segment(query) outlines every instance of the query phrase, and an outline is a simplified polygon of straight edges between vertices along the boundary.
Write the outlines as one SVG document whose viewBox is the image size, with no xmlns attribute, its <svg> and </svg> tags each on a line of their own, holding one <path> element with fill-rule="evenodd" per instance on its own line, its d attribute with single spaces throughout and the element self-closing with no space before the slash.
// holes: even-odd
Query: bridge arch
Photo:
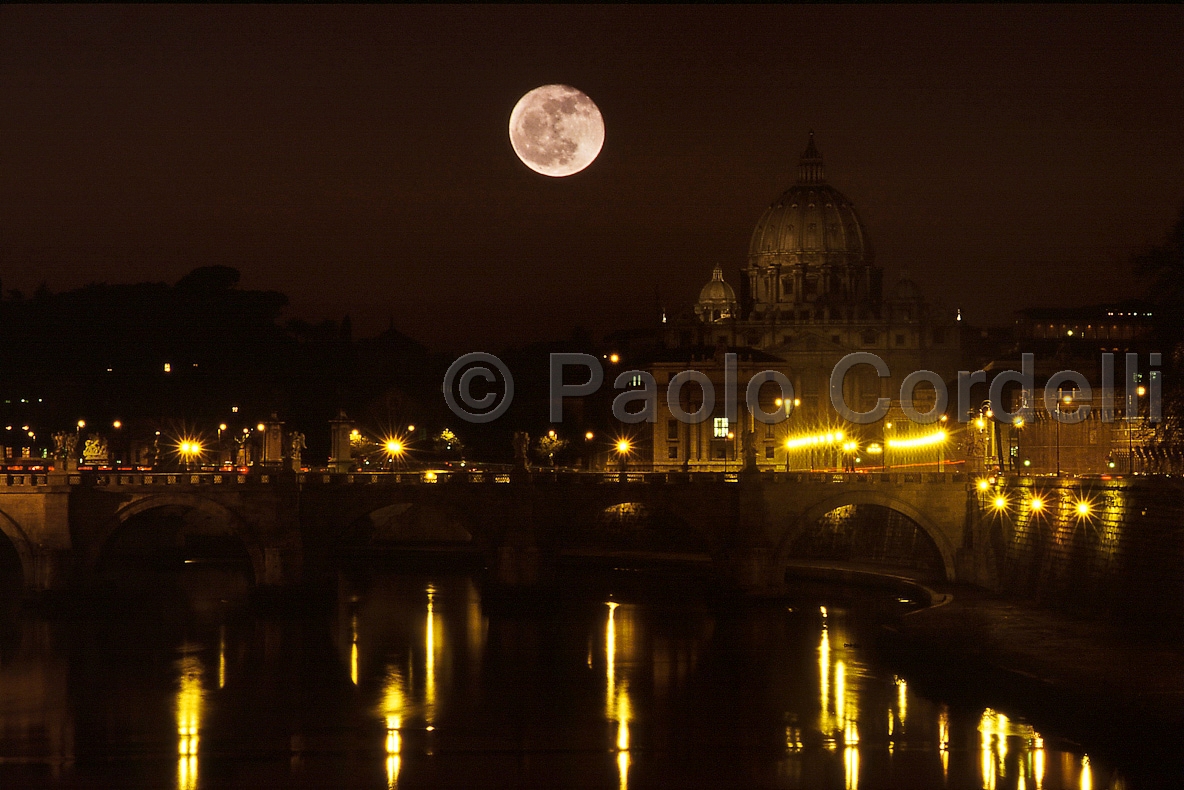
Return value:
<svg viewBox="0 0 1184 790">
<path fill-rule="evenodd" d="M 855 505 L 874 505 L 898 512 L 913 521 L 934 543 L 940 554 L 946 580 L 953 580 L 955 576 L 955 547 L 946 532 L 930 518 L 906 501 L 875 491 L 855 491 L 842 493 L 823 499 L 802 512 L 783 533 L 777 545 L 776 567 L 782 568 L 788 563 L 790 550 L 795 540 L 800 534 L 827 514 L 839 508 Z"/>
<path fill-rule="evenodd" d="M 153 510 L 169 507 L 176 507 L 195 511 L 211 517 L 227 525 L 229 534 L 239 539 L 249 558 L 256 583 L 260 583 L 265 577 L 265 564 L 264 553 L 254 532 L 240 516 L 231 509 L 212 499 L 194 494 L 166 493 L 151 495 L 135 499 L 123 505 L 115 512 L 114 517 L 95 542 L 88 558 L 88 568 L 92 573 L 98 568 L 102 556 L 115 532 L 134 517 Z"/>
<path fill-rule="evenodd" d="M 20 562 L 22 579 L 26 588 L 32 588 L 36 586 L 36 569 L 35 558 L 31 542 L 17 521 L 4 512 L 0 510 L 0 530 L 12 545 Z"/>
</svg>

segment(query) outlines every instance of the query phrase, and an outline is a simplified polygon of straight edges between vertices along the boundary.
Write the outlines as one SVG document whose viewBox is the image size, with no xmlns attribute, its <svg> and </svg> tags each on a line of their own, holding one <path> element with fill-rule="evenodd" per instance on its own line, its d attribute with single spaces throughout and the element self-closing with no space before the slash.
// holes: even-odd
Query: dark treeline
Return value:
<svg viewBox="0 0 1184 790">
<path fill-rule="evenodd" d="M 238 289 L 239 272 L 226 266 L 199 267 L 175 283 L 95 284 L 57 294 L 42 286 L 31 297 L 11 290 L 0 303 L 0 391 L 6 426 L 28 426 L 36 433 L 35 446 L 47 447 L 55 430 L 74 430 L 79 419 L 100 432 L 119 419 L 129 431 L 207 434 L 224 422 L 234 432 L 277 413 L 292 429 L 306 432 L 311 458 L 327 453 L 327 422 L 341 409 L 378 432 L 405 418 L 433 422 L 441 399 L 425 397 L 439 390 L 440 377 L 449 360 L 430 354 L 424 346 L 391 327 L 377 337 L 353 341 L 349 318 L 313 324 L 297 319 L 280 321 L 288 297 L 279 292 Z M 0 444 L 21 444 L 10 427 Z"/>
</svg>

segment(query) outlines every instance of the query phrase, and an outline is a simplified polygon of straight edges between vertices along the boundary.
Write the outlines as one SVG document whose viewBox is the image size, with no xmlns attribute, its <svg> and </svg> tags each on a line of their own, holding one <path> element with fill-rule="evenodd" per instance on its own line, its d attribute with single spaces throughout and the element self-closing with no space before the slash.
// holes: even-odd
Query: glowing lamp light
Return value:
<svg viewBox="0 0 1184 790">
<path fill-rule="evenodd" d="M 413 432 L 416 430 L 416 426 L 413 424 L 411 424 L 407 426 L 408 433 L 409 432 Z"/>
<path fill-rule="evenodd" d="M 1089 515 L 1091 511 L 1091 507 L 1089 503 L 1083 500 L 1078 502 L 1075 507 L 1075 509 L 1078 515 L 1084 517 Z"/>
<path fill-rule="evenodd" d="M 995 508 L 998 510 L 1002 510 L 1006 508 L 1007 504 L 1006 498 L 1002 496 L 999 496 L 995 498 L 993 503 Z"/>
<path fill-rule="evenodd" d="M 587 431 L 584 438 L 588 441 L 591 441 L 594 437 L 594 435 L 592 431 Z"/>
<path fill-rule="evenodd" d="M 80 429 L 85 428 L 86 424 L 85 420 L 80 419 L 77 423 L 77 427 Z"/>
<path fill-rule="evenodd" d="M 265 426 L 263 423 L 259 423 L 256 427 L 259 432 L 263 432 L 265 430 Z"/>
<path fill-rule="evenodd" d="M 624 455 L 629 453 L 631 449 L 631 443 L 627 440 L 619 440 L 616 444 L 616 450 L 619 454 Z"/>
<path fill-rule="evenodd" d="M 1024 421 L 1022 417 L 1016 416 L 1013 421 L 1013 423 L 1016 428 L 1020 428 L 1024 427 Z"/>
<path fill-rule="evenodd" d="M 119 430 L 122 426 L 122 422 L 119 420 L 115 420 L 112 425 L 114 426 L 112 427 Z"/>
<path fill-rule="evenodd" d="M 549 430 L 548 433 L 548 437 L 552 439 L 556 439 L 556 432 L 553 430 Z"/>
<path fill-rule="evenodd" d="M 933 446 L 945 442 L 948 438 L 948 433 L 944 430 L 939 430 L 931 433 L 902 439 L 891 439 L 886 442 L 889 448 L 896 449 L 914 449 Z"/>
<path fill-rule="evenodd" d="M 620 360 L 620 356 L 616 353 L 612 353 L 609 357 L 610 364 L 618 364 Z"/>
<path fill-rule="evenodd" d="M 876 443 L 872 443 L 867 448 L 867 453 L 870 455 L 877 455 L 882 453 L 883 449 L 881 445 Z"/>
<path fill-rule="evenodd" d="M 1146 390 L 1145 386 L 1139 385 L 1136 390 L 1137 395 L 1141 397 L 1146 395 Z"/>
<path fill-rule="evenodd" d="M 975 424 L 977 428 L 981 430 L 985 428 L 985 421 L 982 417 L 975 419 Z"/>
<path fill-rule="evenodd" d="M 395 440 L 388 440 L 385 444 L 385 448 L 388 454 L 395 456 L 403 454 L 404 448 L 402 442 Z"/>
<path fill-rule="evenodd" d="M 802 435 L 786 439 L 785 447 L 788 451 L 805 447 L 841 444 L 844 437 L 843 431 L 834 431 L 824 433 L 809 435 Z"/>
<path fill-rule="evenodd" d="M 795 398 L 793 402 L 794 406 L 797 407 L 801 405 L 801 401 L 799 398 Z"/>
<path fill-rule="evenodd" d="M 984 492 L 988 490 L 990 486 L 990 482 L 986 478 L 980 479 L 977 483 L 978 490 Z"/>
<path fill-rule="evenodd" d="M 1030 459 L 1025 459 L 1022 464 L 1026 467 L 1030 467 L 1031 463 Z"/>
<path fill-rule="evenodd" d="M 782 398 L 776 398 L 774 402 L 775 407 L 780 408 L 783 406 L 784 402 Z"/>
<path fill-rule="evenodd" d="M 1041 511 L 1044 505 L 1043 500 L 1038 497 L 1033 497 L 1030 501 L 1029 506 L 1032 511 Z"/>
</svg>

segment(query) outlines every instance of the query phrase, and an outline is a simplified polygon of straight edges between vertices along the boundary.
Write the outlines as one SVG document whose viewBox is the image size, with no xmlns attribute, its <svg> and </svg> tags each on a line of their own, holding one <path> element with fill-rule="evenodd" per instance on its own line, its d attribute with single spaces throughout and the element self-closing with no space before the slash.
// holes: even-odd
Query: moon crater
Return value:
<svg viewBox="0 0 1184 790">
<path fill-rule="evenodd" d="M 605 133 L 603 119 L 597 106 L 588 96 L 571 86 L 555 84 L 539 87 L 525 94 L 514 107 L 509 124 L 510 140 L 515 152 L 524 164 L 538 173 L 553 177 L 565 177 L 581 171 L 595 160 L 603 145 Z"/>
</svg>

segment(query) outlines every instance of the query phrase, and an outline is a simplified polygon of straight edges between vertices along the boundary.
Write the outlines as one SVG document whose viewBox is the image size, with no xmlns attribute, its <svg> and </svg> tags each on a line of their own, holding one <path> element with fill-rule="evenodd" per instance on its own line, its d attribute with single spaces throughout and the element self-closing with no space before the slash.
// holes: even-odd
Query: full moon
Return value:
<svg viewBox="0 0 1184 790">
<path fill-rule="evenodd" d="M 605 135 L 603 119 L 597 105 L 584 93 L 570 86 L 559 84 L 543 85 L 528 92 L 518 101 L 511 114 L 509 124 L 509 136 L 515 152 L 524 164 L 538 173 L 553 177 L 565 177 L 582 171 L 595 160 L 602 148 Z"/>
</svg>

